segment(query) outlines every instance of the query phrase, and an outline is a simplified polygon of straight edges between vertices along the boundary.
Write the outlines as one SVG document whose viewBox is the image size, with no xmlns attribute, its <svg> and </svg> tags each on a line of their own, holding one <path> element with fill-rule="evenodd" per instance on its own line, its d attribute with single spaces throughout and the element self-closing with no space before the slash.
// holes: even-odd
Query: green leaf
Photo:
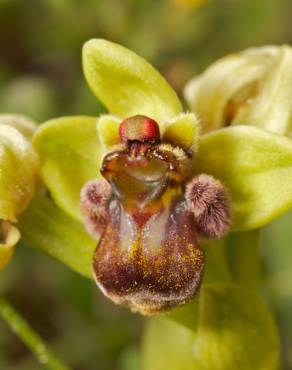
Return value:
<svg viewBox="0 0 292 370">
<path fill-rule="evenodd" d="M 34 145 L 40 157 L 41 171 L 42 178 L 50 191 L 53 198 L 58 205 L 71 216 L 79 220 L 82 219 L 79 202 L 80 191 L 85 182 L 99 176 L 99 165 L 101 153 L 101 148 L 96 129 L 97 121 L 97 117 L 77 116 L 75 117 L 65 117 L 51 120 L 41 125 L 34 138 Z"/>
<path fill-rule="evenodd" d="M 202 137 L 199 148 L 196 171 L 211 174 L 222 181 L 230 192 L 233 215 L 232 230 L 245 230 L 260 227 L 288 210 L 292 205 L 292 140 L 251 126 L 235 126 L 216 131 Z"/>
<path fill-rule="evenodd" d="M 15 128 L 6 124 L 0 124 L 0 219 L 12 221 L 16 221 L 17 217 L 26 207 L 29 203 L 33 195 L 38 165 L 37 156 L 30 141 Z"/>
<path fill-rule="evenodd" d="M 143 342 L 143 351 L 142 355 L 143 365 L 143 370 L 195 370 L 196 368 L 193 355 L 193 345 L 195 338 L 194 332 L 175 322 L 162 317 L 155 317 L 150 320 L 145 332 Z"/>
<path fill-rule="evenodd" d="M 85 44 L 83 50 L 83 57 L 84 73 L 89 85 L 94 93 L 103 103 L 111 113 L 124 118 L 137 114 L 144 114 L 162 123 L 168 119 L 176 115 L 182 111 L 181 105 L 175 93 L 163 77 L 145 60 L 124 47 L 108 41 L 100 39 L 92 39 Z"/>
<path fill-rule="evenodd" d="M 6 322 L 13 332 L 28 347 L 36 357 L 41 365 L 49 370 L 70 370 L 70 368 L 66 365 L 50 350 L 45 342 L 41 338 L 20 315 L 8 301 L 0 296 L 0 317 Z"/>
<path fill-rule="evenodd" d="M 43 196 L 37 195 L 24 213 L 22 214 L 18 225 L 24 240 L 31 246 L 45 252 L 70 267 L 84 276 L 92 278 L 91 268 L 93 255 L 97 242 L 92 239 L 85 230 L 83 225 L 79 222 L 73 219 L 65 213 L 50 200 Z"/>
<path fill-rule="evenodd" d="M 279 341 L 276 327 L 266 304 L 260 297 L 237 284 L 209 284 L 204 286 L 200 294 L 198 328 L 194 332 L 178 324 L 164 318 L 156 318 L 149 323 L 144 342 L 144 370 L 163 370 L 167 369 L 176 370 L 235 370 L 279 370 Z"/>
<path fill-rule="evenodd" d="M 198 368 L 204 370 L 230 370 L 237 369 L 246 370 L 255 369 L 278 370 L 279 366 L 279 340 L 276 327 L 272 317 L 266 304 L 262 298 L 249 290 L 235 284 L 212 284 L 203 288 L 201 297 L 199 313 L 200 317 L 200 321 L 195 342 L 195 361 L 199 366 Z"/>
</svg>

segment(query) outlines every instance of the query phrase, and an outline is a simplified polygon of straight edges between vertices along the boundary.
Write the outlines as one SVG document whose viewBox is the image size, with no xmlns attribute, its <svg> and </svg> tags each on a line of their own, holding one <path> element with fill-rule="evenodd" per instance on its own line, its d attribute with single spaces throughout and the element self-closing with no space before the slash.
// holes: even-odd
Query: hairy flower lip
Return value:
<svg viewBox="0 0 292 370">
<path fill-rule="evenodd" d="M 106 230 L 98 245 L 94 255 L 93 268 L 95 280 L 105 295 L 112 299 L 116 303 L 128 305 L 132 310 L 147 315 L 151 315 L 168 311 L 175 306 L 183 304 L 191 300 L 199 288 L 202 278 L 204 266 L 204 253 L 199 244 L 192 213 L 187 210 L 183 195 L 172 195 L 170 204 L 166 206 L 161 205 L 160 210 L 147 218 L 140 224 L 135 209 L 130 214 L 118 200 L 113 199 L 109 207 L 109 222 Z M 141 209 L 141 217 L 148 210 Z"/>
</svg>

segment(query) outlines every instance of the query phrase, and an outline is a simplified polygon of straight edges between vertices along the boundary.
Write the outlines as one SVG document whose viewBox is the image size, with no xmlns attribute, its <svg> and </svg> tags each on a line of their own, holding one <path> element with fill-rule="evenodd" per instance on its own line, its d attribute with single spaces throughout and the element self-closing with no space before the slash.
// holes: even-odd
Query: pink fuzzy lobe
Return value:
<svg viewBox="0 0 292 370">
<path fill-rule="evenodd" d="M 108 216 L 108 204 L 111 198 L 111 188 L 109 184 L 106 180 L 93 180 L 86 183 L 83 187 L 80 194 L 80 205 L 84 218 L 86 228 L 90 234 L 96 238 L 99 237 L 106 225 Z"/>
<path fill-rule="evenodd" d="M 211 176 L 205 174 L 201 174 L 192 179 L 192 180 L 186 187 L 185 196 L 189 210 L 192 211 L 195 217 L 198 232 L 203 236 L 211 238 L 216 238 L 221 237 L 228 232 L 230 225 L 230 209 L 228 196 L 224 187 L 218 180 L 216 180 Z"/>
</svg>

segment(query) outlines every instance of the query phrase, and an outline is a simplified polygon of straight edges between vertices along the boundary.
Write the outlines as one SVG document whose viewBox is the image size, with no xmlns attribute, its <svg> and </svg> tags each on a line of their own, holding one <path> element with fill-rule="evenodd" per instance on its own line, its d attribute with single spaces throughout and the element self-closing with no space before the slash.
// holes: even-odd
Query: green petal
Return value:
<svg viewBox="0 0 292 370">
<path fill-rule="evenodd" d="M 92 278 L 92 258 L 97 242 L 92 239 L 85 230 L 83 225 L 66 214 L 49 199 L 38 194 L 27 209 L 21 216 L 18 224 L 23 238 L 29 245 L 46 253 L 70 267 L 74 270 L 85 276 Z"/>
<path fill-rule="evenodd" d="M 29 203 L 33 194 L 36 177 L 38 162 L 36 154 L 30 141 L 26 138 L 15 128 L 6 124 L 0 124 L 0 219 L 16 221 L 17 215 L 22 212 Z"/>
<path fill-rule="evenodd" d="M 168 141 L 174 144 L 182 147 L 189 150 L 196 151 L 199 134 L 199 130 L 200 128 L 198 119 L 194 113 L 183 113 L 178 116 L 173 118 L 170 122 L 168 122 L 164 131 L 163 140 Z"/>
<path fill-rule="evenodd" d="M 119 118 L 112 115 L 104 115 L 98 118 L 97 131 L 99 139 L 105 150 L 109 149 L 112 146 L 116 145 L 120 143 L 119 130 L 119 126 L 122 120 Z"/>
<path fill-rule="evenodd" d="M 117 44 L 101 39 L 92 39 L 85 44 L 83 50 L 83 61 L 85 76 L 89 85 L 95 94 L 111 112 L 121 117 L 128 117 L 137 114 L 143 114 L 155 119 L 159 122 L 163 122 L 181 112 L 182 108 L 180 103 L 175 93 L 163 77 L 146 61 L 131 51 Z"/>
<path fill-rule="evenodd" d="M 251 126 L 235 126 L 216 131 L 201 138 L 196 169 L 198 173 L 209 173 L 222 181 L 230 191 L 233 214 L 233 230 L 245 230 L 259 227 L 267 223 L 292 207 L 292 140 Z"/>
<path fill-rule="evenodd" d="M 52 196 L 58 205 L 71 216 L 80 220 L 82 220 L 79 203 L 80 190 L 86 181 L 95 178 L 99 175 L 99 165 L 101 153 L 101 148 L 96 129 L 97 122 L 97 118 L 84 116 L 77 116 L 73 117 L 65 117 L 51 120 L 41 125 L 34 138 L 34 145 L 40 157 L 42 178 L 50 191 Z"/>
<path fill-rule="evenodd" d="M 163 370 L 167 369 L 176 370 L 237 370 L 279 370 L 279 342 L 276 327 L 269 311 L 265 303 L 259 296 L 235 284 L 208 284 L 202 289 L 200 300 L 198 327 L 195 333 L 185 327 L 164 318 L 156 318 L 149 323 L 144 342 L 144 370 Z"/>
</svg>

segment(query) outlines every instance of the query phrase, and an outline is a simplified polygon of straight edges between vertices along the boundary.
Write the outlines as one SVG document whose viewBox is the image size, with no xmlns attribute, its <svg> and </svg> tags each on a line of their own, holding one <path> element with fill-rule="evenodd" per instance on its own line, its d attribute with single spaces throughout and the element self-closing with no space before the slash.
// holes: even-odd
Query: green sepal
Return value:
<svg viewBox="0 0 292 370">
<path fill-rule="evenodd" d="M 33 139 L 34 146 L 40 157 L 40 166 L 42 179 L 49 189 L 54 200 L 60 207 L 70 215 L 78 220 L 82 219 L 80 208 L 80 191 L 83 185 L 89 180 L 99 176 L 99 166 L 102 148 L 101 147 L 96 128 L 98 118 L 85 116 L 75 116 L 73 117 L 65 117 L 51 120 L 41 125 Z"/>
<path fill-rule="evenodd" d="M 285 137 L 250 126 L 235 126 L 216 131 L 202 137 L 199 146 L 196 171 L 211 174 L 223 182 L 230 193 L 232 210 L 232 229 L 241 231 L 259 227 L 269 222 L 292 207 L 292 141 Z"/>
<path fill-rule="evenodd" d="M 49 199 L 44 196 L 36 195 L 30 205 L 21 216 L 18 225 L 24 241 L 29 245 L 46 253 L 70 267 L 74 270 L 87 277 L 92 278 L 91 268 L 93 255 L 97 242 L 90 237 L 81 223 L 73 219 L 64 212 Z"/>
<path fill-rule="evenodd" d="M 204 285 L 200 294 L 197 329 L 193 331 L 166 318 L 154 318 L 149 323 L 144 340 L 144 370 L 163 370 L 167 369 L 176 370 L 236 370 L 279 370 L 279 339 L 273 319 L 266 304 L 261 297 L 239 285 L 225 284 L 210 284 Z"/>
<path fill-rule="evenodd" d="M 179 114 L 182 110 L 181 104 L 173 89 L 169 85 L 163 77 L 145 60 L 131 51 L 120 45 L 101 39 L 92 39 L 85 43 L 83 50 L 83 63 L 85 76 L 93 92 L 108 109 L 112 113 L 123 118 L 138 114 L 143 114 L 156 120 L 160 123 Z"/>
</svg>

